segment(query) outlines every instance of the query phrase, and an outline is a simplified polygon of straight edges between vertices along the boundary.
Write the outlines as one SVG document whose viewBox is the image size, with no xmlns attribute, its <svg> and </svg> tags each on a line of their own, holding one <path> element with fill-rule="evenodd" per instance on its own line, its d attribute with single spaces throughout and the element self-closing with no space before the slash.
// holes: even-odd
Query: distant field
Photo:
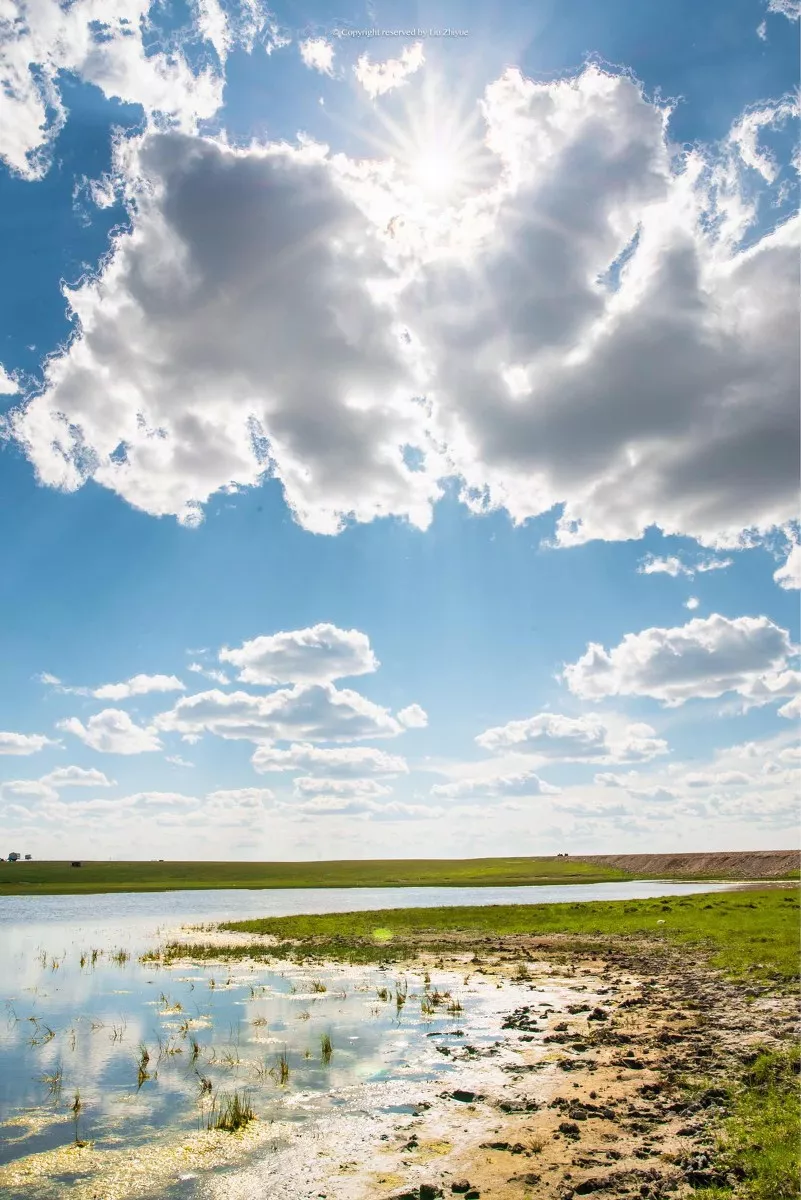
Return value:
<svg viewBox="0 0 801 1200">
<path fill-rule="evenodd" d="M 632 878 L 619 868 L 554 857 L 443 860 L 351 860 L 286 863 L 224 862 L 82 861 L 81 868 L 73 868 L 68 861 L 0 863 L 0 895 L 94 893 L 229 888 L 391 887 L 396 886 L 501 886 L 606 882 Z"/>
</svg>

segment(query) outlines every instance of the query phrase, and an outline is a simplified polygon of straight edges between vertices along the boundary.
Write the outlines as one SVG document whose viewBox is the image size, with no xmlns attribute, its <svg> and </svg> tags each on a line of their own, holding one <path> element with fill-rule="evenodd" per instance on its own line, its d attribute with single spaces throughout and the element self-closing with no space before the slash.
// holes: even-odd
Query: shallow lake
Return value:
<svg viewBox="0 0 801 1200">
<path fill-rule="evenodd" d="M 436 1045 L 458 1044 L 457 1026 L 476 1051 L 491 1050 L 498 1032 L 498 997 L 494 983 L 443 975 L 428 982 L 410 973 L 369 968 L 322 968 L 204 965 L 161 967 L 138 956 L 185 925 L 239 917 L 413 906 L 554 902 L 655 897 L 721 890 L 724 884 L 639 881 L 631 883 L 495 888 L 449 888 L 228 890 L 0 898 L 0 944 L 3 966 L 0 1007 L 0 1167 L 33 1154 L 48 1165 L 13 1195 L 54 1198 L 85 1183 L 90 1197 L 92 1174 L 51 1156 L 80 1142 L 111 1156 L 161 1144 L 214 1126 L 228 1097 L 245 1096 L 260 1118 L 259 1126 L 275 1130 L 349 1106 L 372 1112 L 413 1110 L 415 1087 L 459 1069 Z M 191 1172 L 171 1175 L 176 1195 L 198 1194 Z M 503 1002 L 514 1007 L 511 987 Z M 323 1039 L 330 1038 L 333 1050 L 328 1056 Z"/>
</svg>

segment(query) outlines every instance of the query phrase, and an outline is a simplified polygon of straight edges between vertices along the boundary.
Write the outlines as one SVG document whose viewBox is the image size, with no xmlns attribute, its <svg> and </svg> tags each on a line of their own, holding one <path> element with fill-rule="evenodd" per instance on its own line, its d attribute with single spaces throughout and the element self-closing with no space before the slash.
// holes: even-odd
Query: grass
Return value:
<svg viewBox="0 0 801 1200">
<path fill-rule="evenodd" d="M 242 1128 L 255 1119 L 255 1113 L 245 1092 L 241 1093 L 235 1091 L 232 1095 L 223 1097 L 222 1101 L 213 1105 L 208 1120 L 208 1128 L 230 1132 L 235 1132 Z"/>
<path fill-rule="evenodd" d="M 326 1066 L 330 1064 L 334 1047 L 330 1036 L 327 1032 L 321 1035 L 321 1063 Z"/>
<path fill-rule="evenodd" d="M 69 861 L 46 861 L 0 865 L 0 895 L 126 892 L 220 888 L 270 888 L 525 885 L 613 881 L 631 878 L 626 872 L 600 865 L 553 857 L 516 857 L 445 860 L 346 860 L 322 862 L 220 862 L 84 861 L 80 869 L 72 868 Z"/>
<path fill-rule="evenodd" d="M 736 1190 L 724 1187 L 702 1192 L 710 1200 L 723 1200 L 736 1195 L 739 1200 L 795 1200 L 799 1194 L 799 1166 L 798 1139 L 801 1122 L 801 1104 L 799 1100 L 799 1066 L 801 1051 L 797 1045 L 787 1050 L 760 1052 L 734 1092 L 734 1107 L 721 1132 L 716 1168 L 737 1178 Z"/>
<path fill-rule="evenodd" d="M 221 929 L 279 938 L 276 947 L 257 943 L 232 947 L 183 947 L 183 957 L 212 957 L 298 957 L 362 962 L 401 961 L 416 944 L 434 948 L 454 933 L 486 940 L 506 935 L 647 938 L 655 947 L 691 945 L 706 953 L 711 963 L 733 978 L 782 984 L 799 980 L 799 891 L 791 887 L 630 901 L 600 901 L 562 904 L 381 910 L 376 912 L 269 918 L 227 923 Z M 164 948 L 165 957 L 182 957 L 180 942 Z M 392 931 L 392 940 L 373 940 L 374 928 Z M 573 951 L 586 947 L 571 945 Z"/>
</svg>

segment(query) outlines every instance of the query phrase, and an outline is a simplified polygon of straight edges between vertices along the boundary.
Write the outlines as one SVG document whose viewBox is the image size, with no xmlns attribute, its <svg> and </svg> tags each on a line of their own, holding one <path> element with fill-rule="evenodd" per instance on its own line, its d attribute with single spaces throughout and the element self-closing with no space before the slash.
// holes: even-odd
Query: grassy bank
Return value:
<svg viewBox="0 0 801 1200">
<path fill-rule="evenodd" d="M 20 862 L 13 864 L 0 862 L 0 896 L 19 894 L 64 894 L 230 888 L 322 888 L 417 886 L 498 886 L 606 882 L 632 878 L 622 870 L 558 857 L 529 857 L 440 860 L 342 860 L 326 862 L 122 862 L 82 861 L 81 868 L 72 867 L 69 861 Z"/>
<path fill-rule="evenodd" d="M 637 901 L 611 901 L 536 905 L 382 910 L 372 912 L 255 919 L 224 924 L 222 930 L 278 938 L 279 947 L 268 949 L 263 944 L 195 947 L 190 952 L 198 956 L 226 954 L 235 957 L 292 952 L 314 957 L 364 961 L 401 959 L 419 945 L 452 944 L 455 936 L 469 943 L 512 935 L 540 936 L 573 935 L 570 946 L 581 947 L 582 939 L 641 938 L 655 945 L 689 946 L 731 977 L 790 985 L 799 977 L 799 891 L 789 888 L 708 894 Z M 167 952 L 173 957 L 188 949 L 175 942 Z"/>
</svg>

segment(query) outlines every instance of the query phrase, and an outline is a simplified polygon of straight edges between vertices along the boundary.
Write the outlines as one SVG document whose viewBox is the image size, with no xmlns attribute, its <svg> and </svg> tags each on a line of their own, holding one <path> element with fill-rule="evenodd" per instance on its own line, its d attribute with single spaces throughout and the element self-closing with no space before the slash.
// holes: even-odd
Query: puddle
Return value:
<svg viewBox="0 0 801 1200">
<path fill-rule="evenodd" d="M 218 964 L 155 966 L 139 962 L 135 946 L 73 944 L 21 949 L 7 961 L 4 1004 L 0 1019 L 0 1182 L 41 1200 L 62 1195 L 68 1183 L 72 1194 L 90 1196 L 97 1171 L 125 1156 L 128 1179 L 96 1194 L 104 1196 L 147 1194 L 147 1159 L 156 1168 L 160 1153 L 173 1176 L 156 1189 L 159 1195 L 205 1196 L 208 1179 L 196 1160 L 207 1153 L 222 1168 L 237 1135 L 220 1134 L 213 1128 L 226 1100 L 237 1094 L 256 1114 L 234 1156 L 237 1168 L 251 1151 L 270 1158 L 293 1143 L 293 1129 L 312 1121 L 319 1132 L 327 1121 L 346 1119 L 357 1144 L 364 1136 L 363 1125 L 414 1115 L 424 1086 L 465 1071 L 465 1043 L 473 1053 L 498 1052 L 500 1005 L 508 1012 L 524 993 L 513 985 L 499 990 L 494 982 L 433 971 L 429 986 L 422 975 L 373 968 L 273 966 L 229 969 Z M 145 1157 L 138 1184 L 129 1176 L 140 1150 Z M 169 1163 L 181 1144 L 191 1170 Z M 10 1176 L 2 1170 L 17 1162 L 21 1171 Z M 228 1142 L 221 1159 L 215 1139 Z M 431 1012 L 431 993 L 441 996 Z"/>
</svg>

